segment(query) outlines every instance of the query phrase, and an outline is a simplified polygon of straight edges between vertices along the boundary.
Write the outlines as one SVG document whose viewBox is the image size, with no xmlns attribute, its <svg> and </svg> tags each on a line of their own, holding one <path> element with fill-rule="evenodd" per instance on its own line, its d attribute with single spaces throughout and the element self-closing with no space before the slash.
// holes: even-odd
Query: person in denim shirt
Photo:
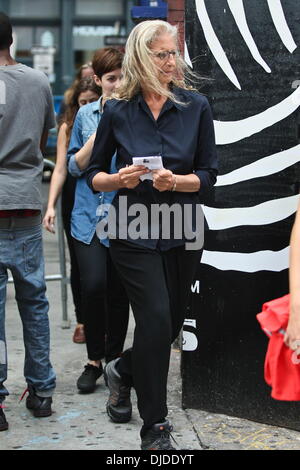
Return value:
<svg viewBox="0 0 300 470">
<path fill-rule="evenodd" d="M 110 259 L 108 248 L 108 239 L 98 239 L 96 232 L 98 222 L 107 215 L 105 210 L 100 209 L 111 203 L 115 195 L 115 191 L 107 193 L 94 193 L 87 185 L 84 173 L 89 161 L 97 128 L 100 121 L 105 101 L 119 85 L 121 74 L 122 54 L 114 48 L 105 48 L 99 50 L 95 53 L 93 61 L 94 77 L 96 84 L 102 87 L 103 95 L 99 100 L 82 107 L 78 112 L 74 124 L 67 156 L 69 172 L 77 179 L 74 205 L 71 217 L 71 234 L 74 239 L 75 252 L 78 259 L 81 283 L 81 290 L 82 306 L 88 358 L 88 362 L 77 382 L 78 389 L 82 392 L 88 393 L 95 390 L 97 379 L 101 376 L 103 371 L 101 360 L 104 356 L 107 363 L 121 354 L 126 335 L 129 315 L 129 303 L 123 286 Z M 116 172 L 115 163 L 113 158 L 110 172 Z"/>
<path fill-rule="evenodd" d="M 51 233 L 55 233 L 56 206 L 59 196 L 62 196 L 61 201 L 62 217 L 64 230 L 67 240 L 70 259 L 70 284 L 75 308 L 76 324 L 72 339 L 76 343 L 85 343 L 85 338 L 83 320 L 83 316 L 81 310 L 81 296 L 79 267 L 74 248 L 74 240 L 71 234 L 71 214 L 73 209 L 76 183 L 77 179 L 73 177 L 68 173 L 66 156 L 75 119 L 79 108 L 85 105 L 99 100 L 102 93 L 101 88 L 96 85 L 93 77 L 86 77 L 81 80 L 72 88 L 73 92 L 72 97 L 69 92 L 69 103 L 65 110 L 65 114 L 61 119 L 60 125 L 58 130 L 56 158 L 55 168 L 52 175 L 49 191 L 47 209 L 43 221 L 44 228 Z"/>
</svg>

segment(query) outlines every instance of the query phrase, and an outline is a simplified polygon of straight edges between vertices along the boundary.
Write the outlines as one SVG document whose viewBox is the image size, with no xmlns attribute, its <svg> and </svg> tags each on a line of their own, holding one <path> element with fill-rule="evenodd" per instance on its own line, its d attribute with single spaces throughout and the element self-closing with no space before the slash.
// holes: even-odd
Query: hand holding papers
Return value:
<svg viewBox="0 0 300 470">
<path fill-rule="evenodd" d="M 156 170 L 163 169 L 162 158 L 161 156 L 148 156 L 146 157 L 133 157 L 133 164 L 136 165 L 142 165 L 151 170 L 151 172 L 148 173 L 140 177 L 141 181 L 143 181 L 146 179 L 153 180 L 152 175 L 152 170 Z"/>
</svg>

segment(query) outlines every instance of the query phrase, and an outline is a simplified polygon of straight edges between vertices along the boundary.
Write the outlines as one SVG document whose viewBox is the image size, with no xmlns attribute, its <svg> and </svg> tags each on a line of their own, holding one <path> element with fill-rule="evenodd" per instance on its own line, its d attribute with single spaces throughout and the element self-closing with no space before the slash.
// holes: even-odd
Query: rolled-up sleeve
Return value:
<svg viewBox="0 0 300 470">
<path fill-rule="evenodd" d="M 194 162 L 194 173 L 200 178 L 200 187 L 199 194 L 205 192 L 215 184 L 217 177 L 218 171 L 217 154 L 216 149 L 214 127 L 212 114 L 210 106 L 206 98 L 205 98 L 200 118 L 198 141 L 198 147 Z"/>
<path fill-rule="evenodd" d="M 117 144 L 113 130 L 113 118 L 112 105 L 108 102 L 105 107 L 102 117 L 97 130 L 93 149 L 89 165 L 85 172 L 88 186 L 95 192 L 92 185 L 92 181 L 95 175 L 100 172 L 110 173 L 111 164 L 112 158 L 117 148 Z"/>
<path fill-rule="evenodd" d="M 84 171 L 81 171 L 77 164 L 75 156 L 78 151 L 83 147 L 82 130 L 82 119 L 80 111 L 79 111 L 76 117 L 73 127 L 69 146 L 67 154 L 68 166 L 68 170 L 72 176 L 77 178 L 83 175 Z"/>
</svg>

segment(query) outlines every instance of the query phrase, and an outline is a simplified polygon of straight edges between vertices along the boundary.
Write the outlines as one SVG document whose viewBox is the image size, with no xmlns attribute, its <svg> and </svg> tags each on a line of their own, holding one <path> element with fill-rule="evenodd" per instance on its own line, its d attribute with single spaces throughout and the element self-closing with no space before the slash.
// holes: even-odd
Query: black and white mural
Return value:
<svg viewBox="0 0 300 470">
<path fill-rule="evenodd" d="M 288 292 L 289 237 L 298 201 L 300 174 L 300 128 L 299 124 L 300 86 L 300 0 L 186 0 L 186 32 L 185 59 L 203 78 L 200 91 L 208 97 L 213 110 L 219 159 L 219 175 L 213 195 L 204 203 L 204 210 L 210 230 L 205 240 L 204 252 L 198 275 L 192 288 L 192 296 L 184 328 L 182 365 L 183 381 L 183 406 L 201 408 L 300 429 L 300 423 L 297 417 L 300 410 L 300 404 L 273 401 L 270 397 L 270 391 L 263 378 L 263 365 L 268 339 L 262 334 L 256 319 L 263 302 L 280 296 Z"/>
</svg>

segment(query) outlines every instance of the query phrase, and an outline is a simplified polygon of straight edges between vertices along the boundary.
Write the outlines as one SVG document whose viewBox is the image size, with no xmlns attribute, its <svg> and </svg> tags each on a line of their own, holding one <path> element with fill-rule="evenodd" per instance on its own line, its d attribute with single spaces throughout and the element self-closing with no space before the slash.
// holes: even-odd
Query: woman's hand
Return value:
<svg viewBox="0 0 300 470">
<path fill-rule="evenodd" d="M 297 312 L 294 307 L 293 309 L 291 306 L 290 316 L 286 332 L 284 337 L 284 341 L 285 343 L 290 349 L 295 350 L 299 348 L 300 348 L 300 307 L 298 307 Z"/>
<path fill-rule="evenodd" d="M 54 225 L 55 223 L 56 214 L 56 210 L 53 208 L 48 208 L 45 214 L 43 221 L 43 225 L 46 230 L 47 230 L 51 233 L 55 233 Z"/>
<path fill-rule="evenodd" d="M 173 189 L 175 182 L 175 176 L 172 172 L 172 171 L 166 169 L 162 169 L 160 170 L 153 170 L 153 187 L 159 191 L 161 192 L 164 191 L 169 191 Z"/>
<path fill-rule="evenodd" d="M 121 188 L 124 187 L 130 189 L 134 189 L 140 182 L 140 176 L 141 176 L 149 172 L 149 171 L 145 166 L 141 165 L 131 165 L 124 168 L 120 169 L 118 174 L 119 176 L 119 183 Z"/>
</svg>

